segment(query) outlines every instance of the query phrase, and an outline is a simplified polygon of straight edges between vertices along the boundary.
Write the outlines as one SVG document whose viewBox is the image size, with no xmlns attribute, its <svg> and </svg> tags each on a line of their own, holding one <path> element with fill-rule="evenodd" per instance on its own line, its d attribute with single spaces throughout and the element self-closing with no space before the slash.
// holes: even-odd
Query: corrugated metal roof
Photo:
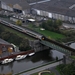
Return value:
<svg viewBox="0 0 75 75">
<path fill-rule="evenodd" d="M 23 8 L 21 9 L 28 9 L 29 8 L 29 4 L 24 0 L 0 0 L 1 1 L 7 3 L 9 5 L 13 5 L 17 4 Z"/>
<path fill-rule="evenodd" d="M 74 16 L 75 18 L 75 9 L 69 9 L 69 7 L 75 4 L 75 0 L 53 0 L 43 3 L 38 3 L 40 4 L 36 3 L 38 4 L 31 6 L 34 8 L 45 11 L 55 13 L 64 15 L 68 16 L 72 16 L 73 17 Z"/>
</svg>

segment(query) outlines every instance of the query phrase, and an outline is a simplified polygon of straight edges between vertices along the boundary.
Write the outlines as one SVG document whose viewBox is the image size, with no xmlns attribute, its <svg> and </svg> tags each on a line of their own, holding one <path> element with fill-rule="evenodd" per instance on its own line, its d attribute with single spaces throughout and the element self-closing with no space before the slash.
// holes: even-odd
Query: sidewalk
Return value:
<svg viewBox="0 0 75 75">
<path fill-rule="evenodd" d="M 43 70 L 49 69 L 56 66 L 60 64 L 62 64 L 62 60 L 58 62 L 57 62 L 44 66 L 40 67 L 30 71 L 20 74 L 18 75 L 30 75 L 34 73 L 39 72 Z M 55 71 L 55 70 L 54 69 L 54 71 Z"/>
</svg>

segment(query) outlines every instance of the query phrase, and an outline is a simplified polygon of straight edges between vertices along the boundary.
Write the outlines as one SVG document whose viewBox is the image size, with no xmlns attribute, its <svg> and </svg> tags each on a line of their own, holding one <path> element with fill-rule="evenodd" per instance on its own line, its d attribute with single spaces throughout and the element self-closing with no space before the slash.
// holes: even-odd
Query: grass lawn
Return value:
<svg viewBox="0 0 75 75">
<path fill-rule="evenodd" d="M 53 32 L 52 31 L 44 30 L 37 29 L 38 32 L 48 37 L 48 38 L 57 39 L 64 38 L 65 36 L 64 35 Z"/>
<path fill-rule="evenodd" d="M 46 30 L 40 30 L 40 28 L 36 27 L 35 27 L 31 24 L 27 27 L 34 30 L 44 35 L 49 38 L 57 40 L 63 38 L 65 38 L 65 36 L 61 34 L 54 32 Z"/>
<path fill-rule="evenodd" d="M 69 56 L 73 59 L 75 59 L 75 56 Z"/>
<path fill-rule="evenodd" d="M 16 35 L 20 36 L 20 37 L 29 39 L 33 40 L 34 39 L 30 37 L 17 31 L 11 28 L 4 26 L 0 24 L 4 29 L 5 30 L 15 34 Z"/>
</svg>

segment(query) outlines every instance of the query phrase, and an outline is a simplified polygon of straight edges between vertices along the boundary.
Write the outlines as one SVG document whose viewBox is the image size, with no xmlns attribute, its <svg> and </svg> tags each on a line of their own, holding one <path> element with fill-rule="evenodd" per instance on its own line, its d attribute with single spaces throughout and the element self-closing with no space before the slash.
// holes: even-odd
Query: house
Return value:
<svg viewBox="0 0 75 75">
<path fill-rule="evenodd" d="M 59 19 L 63 21 L 67 21 L 73 23 L 75 23 L 75 0 L 50 0 L 50 1 L 42 3 L 37 3 L 33 5 L 31 5 L 32 7 L 31 11 L 32 9 L 32 13 L 35 12 L 36 12 L 36 15 L 38 15 L 46 17 L 53 19 Z"/>
<path fill-rule="evenodd" d="M 14 52 L 14 48 L 13 45 L 12 45 L 9 43 L 0 38 L 0 55 L 11 52 Z"/>
<path fill-rule="evenodd" d="M 30 12 L 30 7 L 28 3 L 24 0 L 0 0 L 0 6 L 2 10 L 3 8 L 3 10 L 12 12 L 21 13 L 24 15 Z"/>
</svg>

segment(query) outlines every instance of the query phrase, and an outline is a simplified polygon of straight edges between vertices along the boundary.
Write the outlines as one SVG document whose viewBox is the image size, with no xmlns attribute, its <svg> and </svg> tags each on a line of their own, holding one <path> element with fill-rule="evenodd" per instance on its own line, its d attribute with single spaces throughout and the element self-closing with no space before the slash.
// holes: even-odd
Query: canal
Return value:
<svg viewBox="0 0 75 75">
<path fill-rule="evenodd" d="M 15 61 L 11 63 L 3 65 L 0 65 L 0 72 L 1 74 L 6 73 L 7 73 L 11 72 L 16 73 L 28 70 L 32 68 L 38 67 L 39 66 L 50 62 L 54 60 L 55 60 L 56 56 L 60 59 L 61 58 L 63 57 L 63 53 L 61 53 L 55 50 L 45 50 L 34 54 L 33 56 L 27 57 L 25 59 L 21 60 Z"/>
</svg>

